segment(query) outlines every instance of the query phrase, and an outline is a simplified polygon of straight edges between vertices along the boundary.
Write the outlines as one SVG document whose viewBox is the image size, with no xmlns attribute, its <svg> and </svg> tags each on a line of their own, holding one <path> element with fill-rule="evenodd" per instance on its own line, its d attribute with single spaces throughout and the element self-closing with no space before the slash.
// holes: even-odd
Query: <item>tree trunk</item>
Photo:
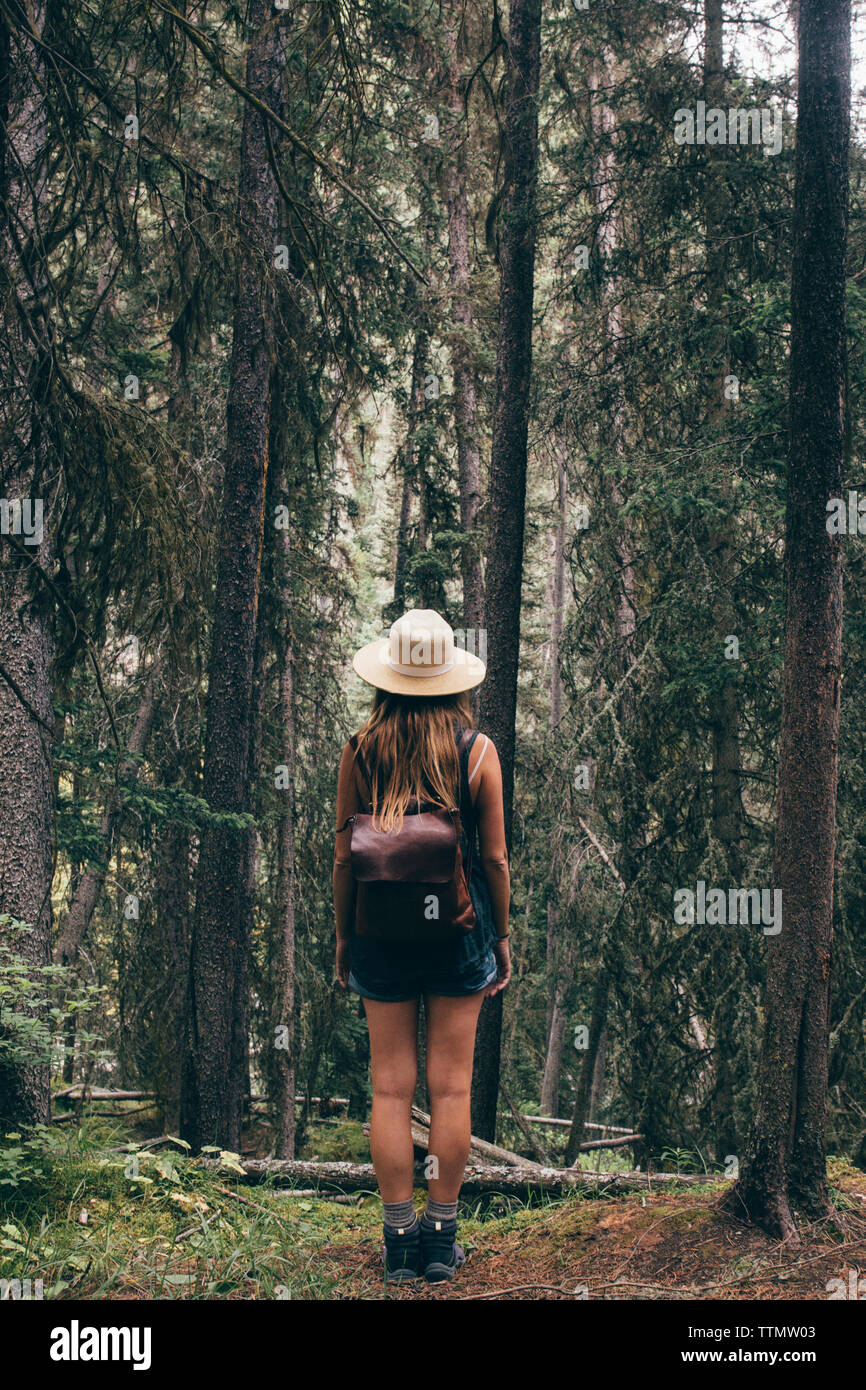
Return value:
<svg viewBox="0 0 866 1390">
<path fill-rule="evenodd" d="M 170 825 L 164 830 L 156 850 L 155 886 L 158 909 L 155 915 L 155 926 L 161 937 L 162 956 L 167 974 L 166 1001 L 162 1027 L 158 1036 L 160 1047 L 160 1088 L 166 1134 L 178 1134 L 180 1125 L 181 1073 L 184 1039 L 184 1005 L 189 953 L 189 921 L 191 896 L 190 833 L 185 826 Z"/>
<path fill-rule="evenodd" d="M 263 720 L 268 657 L 271 650 L 272 617 L 267 610 L 267 598 L 262 579 L 257 614 L 253 667 L 252 690 L 246 783 L 250 790 L 248 809 L 255 819 L 245 830 L 244 862 L 239 912 L 244 940 L 251 945 L 255 928 L 256 892 L 262 844 L 262 839 L 258 821 L 261 801 Z M 248 1028 L 248 990 L 237 992 L 235 999 L 235 1032 L 243 1035 L 245 1042 L 245 1057 L 242 1065 L 243 1077 L 242 1119 L 249 1116 L 251 1087 L 250 1064 L 250 1044 Z M 272 475 L 269 470 L 265 492 L 267 517 L 273 516 L 267 502 L 271 494 Z M 273 428 L 270 435 L 269 456 L 273 457 Z"/>
<path fill-rule="evenodd" d="M 273 1099 L 276 1144 L 275 1157 L 293 1159 L 295 1148 L 295 1082 L 296 1060 L 295 987 L 295 902 L 296 892 L 295 837 L 296 736 L 294 673 L 294 653 L 291 616 L 290 553 L 288 532 L 283 532 L 283 606 L 286 612 L 286 632 L 282 657 L 279 694 L 280 724 L 283 731 L 287 772 L 286 805 L 278 830 L 278 865 L 276 903 L 277 925 L 277 988 L 275 996 L 276 1019 L 282 1030 L 275 1056 Z"/>
<path fill-rule="evenodd" d="M 53 506 L 59 482 L 49 435 L 51 365 L 51 329 L 44 312 L 47 293 L 42 241 L 49 129 L 45 103 L 46 67 L 42 48 L 18 27 L 10 27 L 6 11 L 0 23 L 0 244 L 4 265 L 0 369 L 0 491 L 4 503 L 19 504 L 22 516 L 5 519 L 0 541 L 0 913 L 28 923 L 32 930 L 16 942 L 15 950 L 31 968 L 50 963 L 53 854 L 53 696 L 54 614 L 47 587 L 39 581 L 38 570 L 51 571 L 53 559 Z M 0 1067 L 0 1122 L 8 1127 L 49 1121 L 49 1069 L 36 1057 L 8 1061 Z M 40 38 L 45 24 L 45 6 L 38 0 L 27 11 L 27 26 Z"/>
<path fill-rule="evenodd" d="M 270 411 L 270 380 L 274 359 L 274 290 L 272 278 L 278 227 L 277 186 L 268 159 L 264 122 L 258 111 L 246 105 L 242 127 L 238 207 L 244 238 L 239 255 L 227 416 L 227 445 L 209 682 L 203 791 L 214 813 L 246 813 L 249 802 L 248 774 L 253 707 L 253 677 Z M 189 1047 L 182 1087 L 182 1132 L 194 1149 L 213 1143 L 238 1151 L 247 1067 L 248 922 L 244 907 L 248 861 L 248 834 L 243 828 L 211 824 L 202 835 L 191 951 L 188 1008 Z M 251 0 L 249 15 L 251 37 L 245 83 L 251 92 L 279 111 L 284 68 L 282 26 L 265 0 Z"/>
<path fill-rule="evenodd" d="M 568 1018 L 568 1005 L 573 979 L 576 956 L 569 939 L 565 939 L 573 924 L 569 919 L 563 931 L 563 919 L 559 901 L 559 870 L 561 831 L 558 826 L 554 831 L 551 864 L 552 895 L 548 903 L 547 959 L 548 993 L 546 1016 L 547 1048 L 541 1090 L 541 1113 L 558 1116 L 560 1079 Z M 562 683 L 560 667 L 560 648 L 565 602 L 565 548 L 567 493 L 567 477 L 564 458 L 558 453 L 556 477 L 556 526 L 552 536 L 553 566 L 551 601 L 552 616 L 550 647 L 550 732 L 555 733 L 562 719 Z"/>
<path fill-rule="evenodd" d="M 558 729 L 562 716 L 562 681 L 560 665 L 560 651 L 565 609 L 565 563 L 568 481 L 564 458 L 558 453 L 556 464 L 556 527 L 553 534 L 553 553 L 552 606 L 550 652 L 550 723 L 553 730 Z"/>
<path fill-rule="evenodd" d="M 471 342 L 473 311 L 470 293 L 470 231 L 466 179 L 465 141 L 468 136 L 463 109 L 462 82 L 458 57 L 458 26 L 453 18 L 447 36 L 446 100 L 454 120 L 453 143 L 450 158 L 446 158 L 444 185 L 448 225 L 452 331 L 451 350 L 454 378 L 454 409 L 457 440 L 461 530 L 473 537 L 464 544 L 461 553 L 461 570 L 463 590 L 463 620 L 465 631 L 477 632 L 482 626 L 484 603 L 484 586 L 478 540 L 476 535 L 481 499 L 481 464 L 477 437 L 475 372 Z"/>
<path fill-rule="evenodd" d="M 845 302 L 850 102 L 850 0 L 802 0 L 800 9 L 797 137 L 791 315 L 791 424 L 786 535 L 787 610 L 774 887 L 782 891 L 782 933 L 770 938 L 765 1014 L 756 1117 L 744 1168 L 730 1204 L 775 1236 L 796 1238 L 792 1206 L 815 1218 L 829 1211 L 825 1157 L 825 1130 L 842 618 L 841 539 L 827 533 L 827 499 L 841 497 L 845 424 L 846 342 Z"/>
<path fill-rule="evenodd" d="M 413 495 L 409 476 L 404 472 L 401 494 L 401 502 L 397 538 L 394 583 L 394 596 L 395 616 L 399 616 L 405 609 L 405 593 L 406 567 L 409 554 L 409 534 L 411 522 L 412 501 Z"/>
<path fill-rule="evenodd" d="M 544 1068 L 541 1087 L 540 1110 L 543 1115 L 558 1117 L 560 1082 L 569 1017 L 569 998 L 572 982 L 571 971 L 566 972 L 560 962 L 558 976 L 555 981 Z"/>
<path fill-rule="evenodd" d="M 429 347 L 429 336 L 423 328 L 416 333 L 413 348 L 407 430 L 402 453 L 402 470 L 403 476 L 400 517 L 397 538 L 394 587 L 395 618 L 404 611 L 406 599 L 406 574 L 412 547 L 410 537 L 413 500 L 416 488 L 420 501 L 417 544 L 422 550 L 426 542 L 423 498 L 424 492 L 423 479 L 420 475 L 424 463 L 418 459 L 416 436 L 424 408 L 424 383 Z"/>
<path fill-rule="evenodd" d="M 606 1081 L 606 1070 L 608 1031 L 606 1025 L 602 1030 L 599 1040 L 593 1071 L 588 1118 L 590 1124 L 597 1122 L 598 1117 L 603 1100 Z"/>
<path fill-rule="evenodd" d="M 515 737 L 525 505 L 535 257 L 535 207 L 538 152 L 537 94 L 539 85 L 541 0 L 510 0 L 508 46 L 509 80 L 505 111 L 504 145 L 505 183 L 499 259 L 501 283 L 491 465 L 485 624 L 487 629 L 488 669 L 481 696 L 481 721 L 498 749 L 502 770 L 506 839 L 511 854 Z M 482 1005 L 476 1042 L 472 1105 L 473 1127 L 480 1137 L 495 1141 L 503 996 L 501 992 Z"/>
<path fill-rule="evenodd" d="M 606 1026 L 609 992 L 609 977 L 603 966 L 594 985 L 593 1001 L 587 1049 L 582 1062 L 572 1122 L 565 1157 L 566 1166 L 570 1166 L 577 1162 L 583 1140 L 584 1126 L 588 1118 L 593 1081 L 602 1038 L 606 1031 Z"/>
</svg>

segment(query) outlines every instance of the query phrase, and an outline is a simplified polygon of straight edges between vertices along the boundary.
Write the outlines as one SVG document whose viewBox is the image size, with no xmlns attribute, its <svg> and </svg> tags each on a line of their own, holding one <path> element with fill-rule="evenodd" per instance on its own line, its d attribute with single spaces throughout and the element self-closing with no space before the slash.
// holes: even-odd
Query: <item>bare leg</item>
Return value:
<svg viewBox="0 0 866 1390">
<path fill-rule="evenodd" d="M 438 1161 L 438 1175 L 430 1178 L 428 1185 L 430 1197 L 435 1201 L 447 1203 L 457 1200 L 463 1177 L 470 1141 L 470 1096 L 477 1020 L 486 990 L 476 994 L 455 998 L 433 995 L 425 995 L 427 1026 L 427 1081 L 431 1107 L 429 1154 Z"/>
<path fill-rule="evenodd" d="M 411 1109 L 417 1078 L 418 999 L 395 1003 L 375 1001 L 364 998 L 364 1005 L 369 1028 L 373 1098 L 370 1128 L 370 1150 L 383 1202 L 394 1203 L 412 1198 L 414 1170 L 414 1152 L 410 1126 Z"/>
</svg>

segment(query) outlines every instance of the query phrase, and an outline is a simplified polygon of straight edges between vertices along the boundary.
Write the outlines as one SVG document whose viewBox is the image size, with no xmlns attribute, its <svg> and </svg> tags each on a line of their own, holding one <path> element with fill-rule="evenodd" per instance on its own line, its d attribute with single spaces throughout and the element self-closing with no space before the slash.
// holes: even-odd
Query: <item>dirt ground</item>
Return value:
<svg viewBox="0 0 866 1390">
<path fill-rule="evenodd" d="M 615 1200 L 574 1200 L 503 1221 L 463 1223 L 459 1236 L 469 1258 L 451 1284 L 432 1286 L 423 1282 L 385 1287 L 382 1280 L 381 1241 L 366 1235 L 355 1243 L 327 1245 L 318 1254 L 339 1286 L 337 1296 L 348 1299 L 449 1300 L 514 1299 L 526 1300 L 609 1299 L 829 1300 L 828 1281 L 841 1279 L 846 1290 L 862 1276 L 861 1293 L 866 1299 L 866 1173 L 849 1172 L 834 1182 L 838 1214 L 835 1219 L 800 1228 L 801 1246 L 790 1248 L 719 1211 L 719 1191 L 681 1194 L 631 1194 Z"/>
</svg>

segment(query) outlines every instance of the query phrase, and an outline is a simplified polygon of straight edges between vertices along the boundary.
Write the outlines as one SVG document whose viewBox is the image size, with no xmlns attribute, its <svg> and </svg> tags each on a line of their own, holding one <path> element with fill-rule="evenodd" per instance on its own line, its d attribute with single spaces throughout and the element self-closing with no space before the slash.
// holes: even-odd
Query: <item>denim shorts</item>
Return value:
<svg viewBox="0 0 866 1390">
<path fill-rule="evenodd" d="M 492 984 L 498 973 L 493 944 L 496 935 L 487 885 L 482 873 L 473 862 L 470 892 L 476 914 L 476 927 L 458 938 L 435 945 L 414 946 L 382 942 L 366 937 L 351 936 L 349 988 L 363 997 L 382 1002 L 402 1002 L 426 993 L 455 997 L 474 994 Z"/>
</svg>

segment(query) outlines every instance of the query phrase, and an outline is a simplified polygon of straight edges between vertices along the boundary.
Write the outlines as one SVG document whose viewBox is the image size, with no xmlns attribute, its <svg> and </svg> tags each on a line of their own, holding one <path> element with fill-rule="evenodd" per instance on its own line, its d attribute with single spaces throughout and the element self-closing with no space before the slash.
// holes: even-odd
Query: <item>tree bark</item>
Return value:
<svg viewBox="0 0 866 1390">
<path fill-rule="evenodd" d="M 542 1113 L 558 1116 L 560 1082 L 568 1020 L 568 1005 L 573 982 L 576 959 L 575 943 L 568 934 L 572 926 L 571 920 L 564 925 L 559 899 L 559 869 L 561 828 L 555 827 L 551 859 L 551 880 L 554 885 L 548 907 L 547 957 L 548 993 L 546 1017 L 547 1045 L 540 1100 Z M 550 722 L 552 735 L 558 730 L 562 717 L 562 682 L 560 666 L 560 649 L 565 607 L 565 567 L 567 492 L 567 474 L 564 457 L 558 452 L 556 462 L 556 525 L 552 535 L 553 569 L 551 585 L 550 691 Z"/>
<path fill-rule="evenodd" d="M 275 1153 L 278 1158 L 293 1158 L 295 1149 L 295 1106 L 296 1034 L 295 1011 L 295 908 L 296 886 L 295 843 L 295 798 L 297 737 L 295 713 L 294 648 L 292 634 L 289 533 L 282 532 L 283 548 L 283 605 L 286 615 L 286 628 L 281 662 L 279 695 L 280 725 L 283 731 L 287 772 L 286 805 L 279 825 L 276 905 L 277 923 L 277 966 L 276 1019 L 285 1032 L 276 1051 L 273 1099 L 276 1143 Z"/>
<path fill-rule="evenodd" d="M 401 491 L 401 501 L 397 536 L 394 581 L 394 595 L 395 617 L 400 615 L 405 608 L 406 567 L 409 555 L 409 537 L 413 495 L 409 476 L 404 472 Z"/>
<path fill-rule="evenodd" d="M 584 1133 L 588 1125 L 596 1122 L 603 1099 L 605 1088 L 608 1032 L 606 1024 L 602 1030 L 599 1040 L 594 1064 L 588 1115 L 588 1121 L 584 1121 Z"/>
<path fill-rule="evenodd" d="M 562 718 L 562 679 L 560 665 L 560 652 L 566 600 L 565 585 L 565 571 L 566 533 L 568 494 L 568 479 L 564 457 L 558 453 L 556 463 L 556 526 L 552 536 L 553 552 L 553 561 L 550 654 L 550 721 L 552 730 L 558 728 Z"/>
<path fill-rule="evenodd" d="M 27 10 L 27 23 L 36 40 L 0 16 L 0 245 L 4 266 L 0 368 L 0 494 L 6 502 L 30 504 L 30 544 L 19 523 L 10 517 L 8 532 L 0 535 L 0 913 L 27 923 L 32 930 L 16 942 L 15 950 L 31 968 L 49 964 L 52 920 L 51 891 L 53 868 L 53 694 L 54 614 L 47 587 L 40 581 L 39 570 L 51 572 L 54 549 L 52 512 L 59 479 L 49 434 L 51 366 L 51 330 L 46 313 L 47 287 L 43 244 L 49 132 L 45 93 L 47 77 L 43 51 L 38 41 L 46 24 L 46 6 L 38 0 Z M 0 1065 L 0 1123 L 11 1126 L 49 1121 L 49 1070 L 34 1056 L 32 1061 L 19 1058 Z M 36 519 L 42 507 L 41 536 Z"/>
<path fill-rule="evenodd" d="M 827 533 L 827 499 L 842 496 L 846 368 L 846 261 L 850 119 L 850 0 L 802 0 L 800 8 L 797 138 L 791 314 L 790 404 L 791 422 L 786 537 L 787 608 L 774 887 L 782 890 L 783 931 L 769 940 L 764 1036 L 760 1061 L 757 1110 L 746 1162 L 729 1204 L 774 1235 L 797 1240 L 792 1206 L 815 1218 L 829 1211 L 825 1156 L 825 1131 L 842 618 L 841 539 Z"/>
<path fill-rule="evenodd" d="M 190 833 L 185 826 L 170 825 L 165 828 L 156 850 L 155 884 L 158 907 L 155 924 L 161 939 L 161 948 L 167 976 L 163 1022 L 158 1038 L 160 1046 L 160 1087 L 165 1129 L 169 1134 L 177 1134 L 180 1126 L 181 1070 L 184 1042 L 184 1006 L 189 957 L 189 925 L 191 894 Z"/>
<path fill-rule="evenodd" d="M 270 379 L 275 356 L 273 267 L 278 228 L 277 186 L 268 158 L 264 121 L 251 105 L 245 107 L 242 128 L 238 204 L 243 240 L 239 253 L 227 416 L 227 454 L 220 527 L 219 555 L 209 676 L 204 791 L 213 812 L 243 814 L 249 806 L 248 774 L 253 705 L 253 675 L 270 415 Z M 189 1051 L 185 1062 L 182 1093 L 182 1133 L 195 1150 L 211 1142 L 238 1151 L 247 1067 L 248 920 L 244 907 L 248 866 L 248 833 L 229 825 L 209 825 L 202 835 L 191 951 L 188 1002 Z M 285 59 L 280 25 L 266 0 L 251 0 L 249 13 L 250 41 L 246 71 L 246 87 L 274 109 L 280 110 Z"/>
<path fill-rule="evenodd" d="M 485 623 L 487 629 L 488 669 L 481 696 L 481 721 L 495 743 L 501 761 L 507 845 L 511 851 L 516 716 L 525 507 L 530 376 L 531 370 L 535 248 L 535 208 L 538 153 L 537 93 L 539 84 L 541 0 L 511 0 L 508 44 L 509 82 L 505 108 L 503 217 L 499 253 L 501 285 L 491 464 Z M 501 991 L 482 1005 L 476 1043 L 472 1103 L 473 1127 L 482 1138 L 495 1141 L 503 998 Z"/>
<path fill-rule="evenodd" d="M 402 471 L 403 475 L 400 516 L 397 538 L 394 587 L 395 618 L 405 610 L 407 566 L 411 553 L 411 522 L 413 502 L 416 490 L 421 501 L 418 524 L 418 548 L 423 549 L 426 542 L 423 500 L 424 488 L 422 476 L 423 461 L 419 460 L 416 437 L 418 428 L 424 409 L 424 381 L 428 358 L 429 336 L 426 329 L 419 329 L 415 336 L 413 347 L 407 429 L 402 454 Z"/>
<path fill-rule="evenodd" d="M 570 1012 L 568 1003 L 573 980 L 573 956 L 564 961 L 561 954 L 556 957 L 556 975 L 554 980 L 553 997 L 540 1097 L 540 1108 L 543 1114 L 555 1117 L 559 1114 L 559 1103 L 560 1084 Z"/>
<path fill-rule="evenodd" d="M 547 967 L 549 985 L 549 1010 L 546 1055 L 541 1087 L 541 1109 L 544 1114 L 557 1116 L 559 1112 L 559 1093 L 577 956 L 576 912 L 579 899 L 579 876 L 583 856 L 573 853 L 571 874 L 564 907 L 559 900 L 562 890 L 560 881 L 561 835 L 558 831 L 554 837 L 551 873 L 555 901 L 550 901 L 548 918 Z"/>
<path fill-rule="evenodd" d="M 482 490 L 480 453 L 477 439 L 476 382 L 471 340 L 473 313 L 471 296 L 470 233 L 465 150 L 468 130 L 464 117 L 462 82 L 458 52 L 459 25 L 453 16 L 446 37 L 446 101 L 454 121 L 452 150 L 446 159 L 444 183 L 448 226 L 452 332 L 451 346 L 454 380 L 454 414 L 457 439 L 461 529 L 470 537 L 461 550 L 461 570 L 463 590 L 463 621 L 466 632 L 479 630 L 483 621 L 484 585 L 477 532 Z"/>
<path fill-rule="evenodd" d="M 592 1086 L 597 1059 L 606 1025 L 610 983 L 606 969 L 602 966 L 594 985 L 592 1010 L 586 1054 L 582 1062 L 571 1128 L 566 1150 L 565 1161 L 569 1166 L 575 1163 L 582 1148 L 585 1122 L 588 1118 Z"/>
</svg>

